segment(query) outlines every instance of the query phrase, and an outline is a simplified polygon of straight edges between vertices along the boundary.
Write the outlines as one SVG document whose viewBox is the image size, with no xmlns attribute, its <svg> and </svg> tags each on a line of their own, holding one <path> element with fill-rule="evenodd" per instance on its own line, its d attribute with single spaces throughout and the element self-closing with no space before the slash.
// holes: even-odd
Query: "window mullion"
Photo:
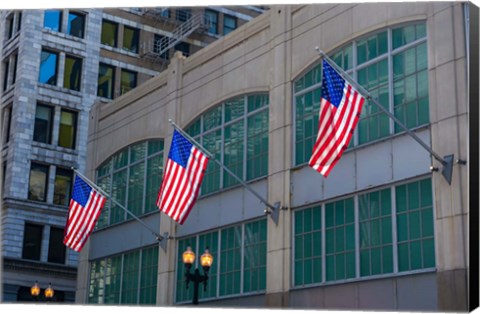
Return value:
<svg viewBox="0 0 480 314">
<path fill-rule="evenodd" d="M 360 244 L 359 237 L 360 239 L 359 232 L 360 234 L 359 227 L 359 196 L 355 194 L 354 199 L 354 228 L 355 250 L 355 278 L 360 278 Z"/>
<path fill-rule="evenodd" d="M 391 205 L 392 211 L 391 209 L 392 221 L 392 237 L 393 267 L 393 272 L 394 274 L 398 273 L 398 256 L 397 231 L 396 200 L 396 193 L 395 186 L 392 186 L 390 189 L 392 197 L 391 198 Z"/>
</svg>

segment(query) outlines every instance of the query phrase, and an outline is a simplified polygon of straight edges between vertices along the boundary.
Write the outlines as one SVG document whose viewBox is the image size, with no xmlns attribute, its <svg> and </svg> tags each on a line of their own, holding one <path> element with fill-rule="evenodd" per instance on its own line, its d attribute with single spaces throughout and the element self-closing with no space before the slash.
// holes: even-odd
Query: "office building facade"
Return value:
<svg viewBox="0 0 480 314">
<path fill-rule="evenodd" d="M 203 8 L 188 8 L 68 9 L 2 11 L 0 29 L 1 63 L 0 68 L 2 123 L 2 302 L 45 300 L 42 296 L 34 300 L 30 294 L 30 287 L 37 281 L 42 291 L 51 283 L 55 291 L 53 301 L 74 302 L 77 273 L 78 254 L 63 245 L 63 234 L 74 175 L 72 167 L 84 173 L 86 165 L 88 125 L 90 108 L 96 101 L 105 106 L 165 70 L 171 56 L 177 49 L 189 56 L 264 11 L 254 7 L 233 7 Z"/>
</svg>

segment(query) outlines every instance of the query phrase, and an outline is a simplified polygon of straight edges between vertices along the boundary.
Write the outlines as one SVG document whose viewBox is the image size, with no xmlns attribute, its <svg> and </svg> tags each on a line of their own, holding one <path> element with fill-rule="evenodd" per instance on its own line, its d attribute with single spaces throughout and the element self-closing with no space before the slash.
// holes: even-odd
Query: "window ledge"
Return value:
<svg viewBox="0 0 480 314">
<path fill-rule="evenodd" d="M 55 91 L 60 92 L 63 94 L 68 94 L 74 96 L 82 97 L 82 92 L 73 90 L 63 87 L 55 85 L 53 85 L 45 83 L 38 82 L 38 86 L 43 88 L 48 89 Z"/>
<path fill-rule="evenodd" d="M 78 152 L 77 150 L 56 145 L 47 143 L 39 142 L 33 140 L 32 142 L 32 146 L 37 147 L 42 149 L 46 149 L 56 151 L 73 155 L 78 156 Z M 70 162 L 73 163 L 75 162 Z"/>
<path fill-rule="evenodd" d="M 104 44 L 100 44 L 100 48 L 103 49 L 113 52 L 119 53 L 125 55 L 137 58 L 139 58 L 139 53 L 135 53 L 130 51 L 123 48 L 114 47 Z"/>
<path fill-rule="evenodd" d="M 62 38 L 85 44 L 86 44 L 86 40 L 83 38 L 75 36 L 61 32 L 56 31 L 46 28 L 42 28 L 42 32 L 48 34 L 56 36 Z"/>
<path fill-rule="evenodd" d="M 312 288 L 325 287 L 348 284 L 352 283 L 356 283 L 375 280 L 389 279 L 393 279 L 421 274 L 434 273 L 438 270 L 435 268 L 427 268 L 423 269 L 393 273 L 385 274 L 354 278 L 343 280 L 331 281 L 318 283 L 314 283 L 306 285 L 298 286 L 292 286 L 291 289 L 293 291 Z"/>
</svg>

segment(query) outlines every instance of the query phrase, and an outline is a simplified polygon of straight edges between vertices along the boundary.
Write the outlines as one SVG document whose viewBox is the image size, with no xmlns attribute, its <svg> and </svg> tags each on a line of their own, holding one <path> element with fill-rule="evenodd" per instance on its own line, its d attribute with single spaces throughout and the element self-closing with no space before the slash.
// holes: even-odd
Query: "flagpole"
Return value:
<svg viewBox="0 0 480 314">
<path fill-rule="evenodd" d="M 124 206 L 114 199 L 106 192 L 101 188 L 85 176 L 83 175 L 74 168 L 72 167 L 76 175 L 80 177 L 106 197 L 108 198 L 115 204 L 121 208 L 134 218 L 154 235 L 158 241 L 162 241 L 169 238 L 168 233 L 166 233 L 162 236 L 158 234 L 154 231 L 147 225 Z"/>
<path fill-rule="evenodd" d="M 212 154 L 185 132 L 177 125 L 175 123 L 172 119 L 169 119 L 170 124 L 180 133 L 185 137 L 191 141 L 194 145 L 204 152 L 207 156 L 218 164 L 229 174 L 235 179 L 244 187 L 253 194 L 263 203 L 273 211 L 273 213 L 278 213 L 278 209 L 280 208 L 280 203 L 277 203 L 274 205 L 269 204 L 266 200 L 249 186 L 241 179 L 234 173 L 229 169 L 219 160 L 214 158 L 213 154 Z"/>
<path fill-rule="evenodd" d="M 451 180 L 453 161 L 453 155 L 448 155 L 443 158 L 435 152 L 426 144 L 413 132 L 409 129 L 396 117 L 390 111 L 385 108 L 374 98 L 371 95 L 366 89 L 359 84 L 349 75 L 332 60 L 318 47 L 315 48 L 322 57 L 328 61 L 330 65 L 338 72 L 340 76 L 354 86 L 361 94 L 366 95 L 366 98 L 370 100 L 374 103 L 388 116 L 396 123 L 409 135 L 416 141 L 444 166 L 442 173 L 450 185 Z M 465 161 L 457 160 L 458 163 L 464 164 Z M 435 169 L 434 167 L 430 167 L 431 170 Z"/>
</svg>

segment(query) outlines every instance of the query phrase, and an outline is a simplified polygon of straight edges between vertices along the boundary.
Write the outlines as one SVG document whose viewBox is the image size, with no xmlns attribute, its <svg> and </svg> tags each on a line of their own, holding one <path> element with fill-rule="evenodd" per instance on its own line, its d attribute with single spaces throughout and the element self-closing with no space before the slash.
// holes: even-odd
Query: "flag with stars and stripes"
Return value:
<svg viewBox="0 0 480 314">
<path fill-rule="evenodd" d="M 323 60 L 323 73 L 319 120 L 319 125 L 317 137 L 309 163 L 310 166 L 323 175 L 327 177 L 344 152 L 349 143 L 359 119 L 361 111 L 365 98 L 358 92 L 325 60 Z"/>
<path fill-rule="evenodd" d="M 197 198 L 204 174 L 206 168 L 209 160 L 207 156 L 176 130 L 174 132 L 162 183 L 158 194 L 157 205 L 159 209 L 180 224 L 183 224 L 191 210 Z"/>
<path fill-rule="evenodd" d="M 81 251 L 89 236 L 93 230 L 107 198 L 101 194 L 84 181 L 81 177 L 77 175 L 74 183 L 72 196 L 70 203 L 66 226 L 64 232 L 64 244 L 77 252 Z"/>
</svg>

